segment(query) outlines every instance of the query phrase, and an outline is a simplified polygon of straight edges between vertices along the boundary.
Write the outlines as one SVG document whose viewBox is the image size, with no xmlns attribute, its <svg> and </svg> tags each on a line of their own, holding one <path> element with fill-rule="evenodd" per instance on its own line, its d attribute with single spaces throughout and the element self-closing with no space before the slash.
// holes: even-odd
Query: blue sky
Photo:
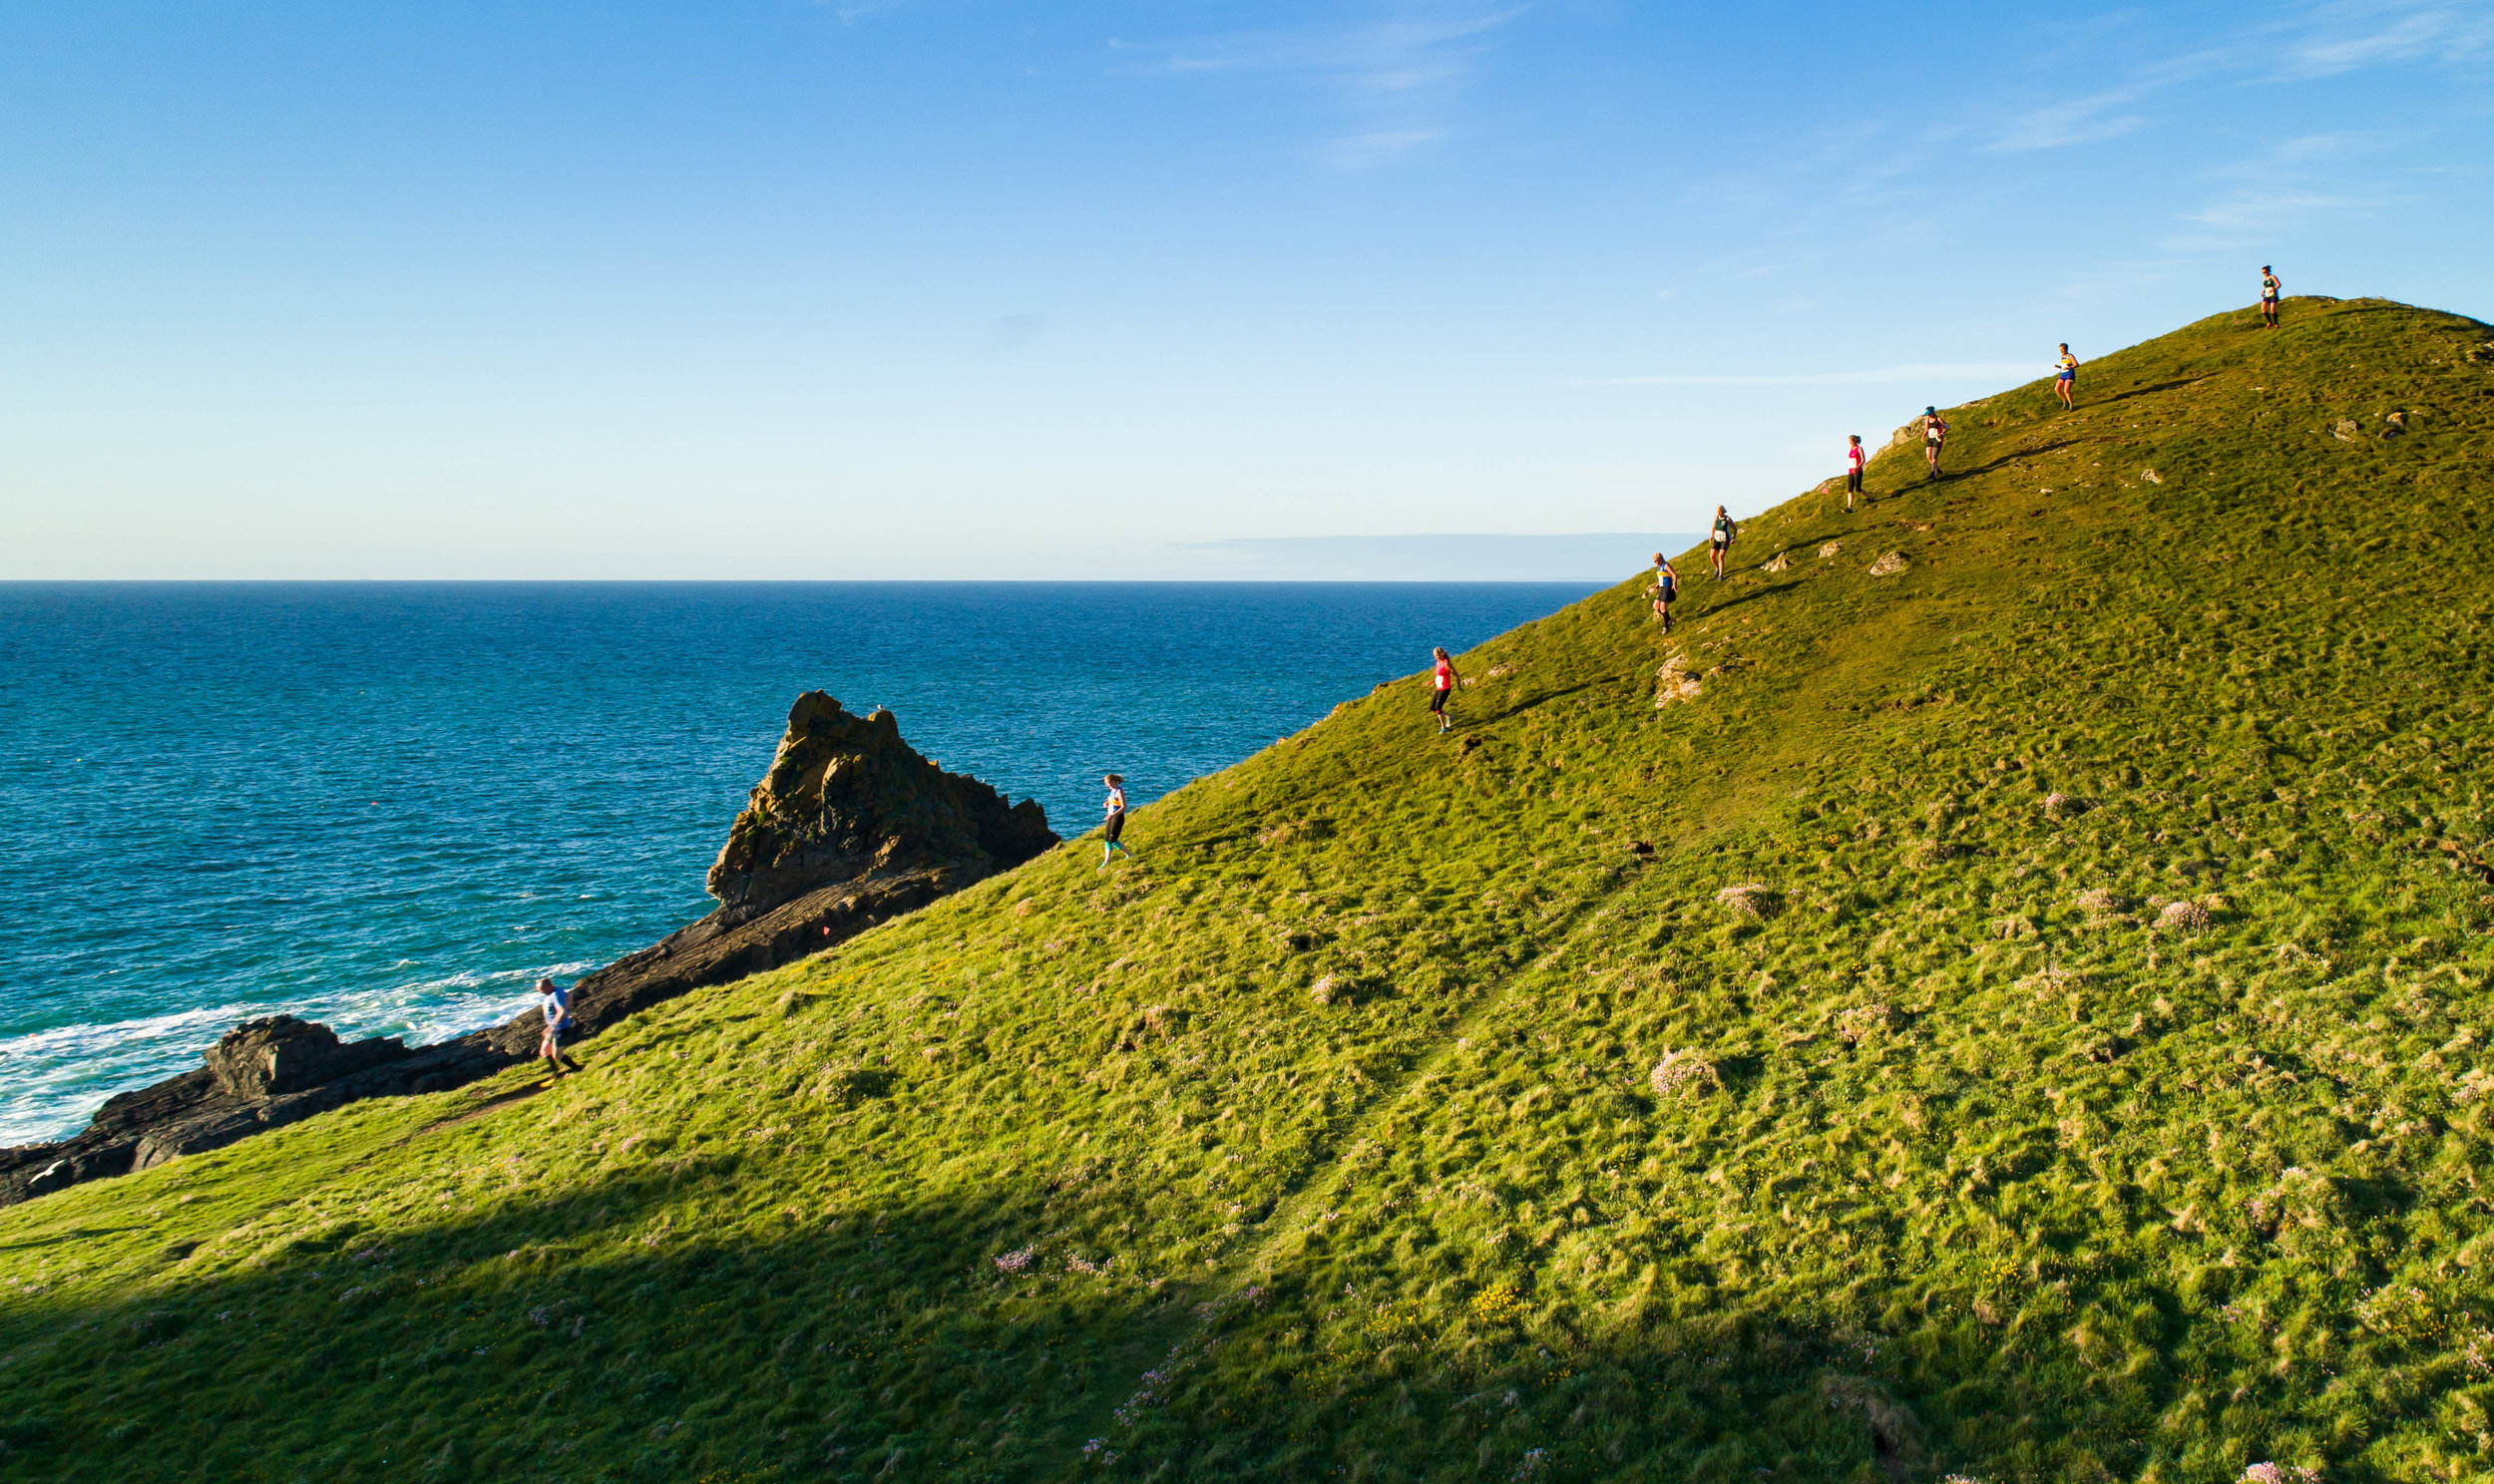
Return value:
<svg viewBox="0 0 2494 1484">
<path fill-rule="evenodd" d="M 1846 432 L 1882 436 L 1914 411 L 2040 374 L 2061 338 L 2087 357 L 2252 298 L 2263 261 L 2298 292 L 2383 295 L 2494 317 L 2494 4 L 2354 3 L 2136 7 L 1518 4 L 715 3 L 696 5 L 0 6 L 0 576 L 1189 576 L 1230 542 L 1328 536 L 1695 530 L 1717 501 L 1754 511 L 1833 472 Z"/>
</svg>

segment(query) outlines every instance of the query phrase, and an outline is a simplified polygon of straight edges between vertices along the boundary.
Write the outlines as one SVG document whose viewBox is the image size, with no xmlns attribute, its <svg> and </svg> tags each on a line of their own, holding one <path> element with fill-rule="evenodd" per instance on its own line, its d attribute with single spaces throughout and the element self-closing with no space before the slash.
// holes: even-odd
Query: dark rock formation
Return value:
<svg viewBox="0 0 2494 1484">
<path fill-rule="evenodd" d="M 584 977 L 573 989 L 573 1011 L 583 1033 L 592 1033 L 651 1003 L 792 961 L 1032 858 L 1058 843 L 1036 801 L 1015 805 L 977 778 L 947 773 L 906 745 L 889 710 L 858 717 L 820 690 L 798 698 L 766 778 L 751 792 L 706 880 L 721 908 L 658 942 Z M 522 1017 L 532 1049 L 543 1019 L 533 1012 Z"/>
<path fill-rule="evenodd" d="M 945 772 L 904 743 L 890 711 L 858 717 L 818 690 L 798 698 L 770 770 L 736 820 L 706 883 L 722 905 L 707 917 L 579 980 L 572 989 L 576 1036 L 588 1036 L 651 1004 L 793 961 L 1039 854 L 1058 842 L 1035 801 L 1015 805 L 978 779 Z M 218 1040 L 201 1069 L 108 1100 L 87 1129 L 66 1142 L 0 1149 L 0 1206 L 209 1149 L 362 1098 L 446 1090 L 535 1055 L 544 1023 L 534 1008 L 506 1024 L 412 1050 L 393 1037 L 342 1043 L 328 1027 L 282 1015 L 247 1021 Z"/>
<path fill-rule="evenodd" d="M 826 885 L 923 866 L 973 870 L 980 877 L 1030 858 L 1057 843 L 1036 801 L 1009 808 L 1004 797 L 978 779 L 946 773 L 902 742 L 896 718 L 887 710 L 858 717 L 818 690 L 798 698 L 769 772 L 748 798 L 706 880 L 707 891 L 723 905 L 713 919 L 739 924 Z"/>
<path fill-rule="evenodd" d="M 206 1053 L 207 1068 L 218 1089 L 236 1098 L 263 1099 L 279 1094 L 297 1092 L 408 1054 L 407 1048 L 395 1038 L 343 1043 L 328 1027 L 284 1014 L 246 1021 L 227 1033 Z"/>
</svg>

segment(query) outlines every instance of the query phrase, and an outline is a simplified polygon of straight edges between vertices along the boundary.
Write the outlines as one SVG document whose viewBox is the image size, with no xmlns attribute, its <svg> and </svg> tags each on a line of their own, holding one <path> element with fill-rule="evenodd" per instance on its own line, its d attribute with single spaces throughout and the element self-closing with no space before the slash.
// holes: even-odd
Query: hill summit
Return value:
<svg viewBox="0 0 2494 1484">
<path fill-rule="evenodd" d="M 805 960 L 643 1010 L 583 1048 L 587 1072 L 359 1106 L 0 1214 L 0 1477 L 395 1479 L 2346 1480 L 2482 1477 L 2494 1464 L 2494 1120 L 2485 768 L 2494 390 L 2483 323 L 2379 301 L 2293 300 L 2274 333 L 2240 310 L 2090 363 L 2066 412 L 2038 382 L 1950 411 L 1949 479 L 1926 484 L 1909 448 L 1876 460 L 1863 509 L 1816 490 L 1747 522 L 1724 582 L 1692 554 L 1675 631 L 1649 618 L 1639 576 L 1461 655 L 1455 734 L 1436 736 L 1417 674 L 1137 813 L 1129 866 L 1078 840 Z"/>
</svg>

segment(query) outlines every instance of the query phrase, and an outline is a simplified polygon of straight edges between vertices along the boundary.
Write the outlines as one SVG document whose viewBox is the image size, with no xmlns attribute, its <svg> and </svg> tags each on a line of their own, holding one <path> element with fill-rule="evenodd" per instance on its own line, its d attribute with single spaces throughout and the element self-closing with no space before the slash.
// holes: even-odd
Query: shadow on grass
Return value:
<svg viewBox="0 0 2494 1484">
<path fill-rule="evenodd" d="M 222 1272 L 190 1278 L 178 1267 L 102 1300 L 13 1296 L 0 1304 L 0 1477 L 111 1481 L 161 1479 L 375 1480 L 540 1477 L 619 1479 L 1020 1478 L 1036 1455 L 1064 1456 L 1079 1446 L 1062 1425 L 1149 1361 L 1136 1331 L 1175 1300 L 1102 1264 L 1049 1235 L 1049 1201 L 1035 1179 L 986 1198 L 827 1218 L 819 1212 L 735 1210 L 727 1175 L 749 1160 L 795 1154 L 641 1164 L 547 1198 L 372 1241 L 352 1219 Z"/>
<path fill-rule="evenodd" d="M 2136 388 L 2099 399 L 2091 399 L 2089 406 L 2103 406 L 2143 396 L 2184 388 L 2208 379 L 2207 375 L 2170 380 Z"/>
<path fill-rule="evenodd" d="M 1805 578 L 1797 576 L 1771 583 L 1766 583 L 1708 607 L 1691 615 L 1691 619 L 1700 619 L 1727 612 L 1751 602 L 1785 592 L 1801 585 Z"/>
<path fill-rule="evenodd" d="M 1943 476 L 1943 483 L 1971 478 L 1992 472 L 2013 463 L 2075 446 L 2087 440 L 2077 438 L 2065 438 L 2048 443 L 2014 450 L 1999 456 L 1987 463 L 1959 471 L 1953 471 Z"/>
<path fill-rule="evenodd" d="M 139 1227 L 109 1227 L 105 1228 L 83 1228 L 26 1241 L 0 1244 L 0 1252 L 21 1251 L 51 1247 L 63 1243 L 93 1237 L 123 1234 L 144 1229 Z"/>
<path fill-rule="evenodd" d="M 1236 1304 L 1195 1352 L 1177 1356 L 1117 1443 L 1128 1455 L 1117 1475 L 1172 1481 L 1350 1477 L 1382 1480 L 1648 1479 L 1734 1484 L 1929 1480 L 1956 1469 L 1979 1478 L 2112 1481 L 2154 1466 L 2158 1477 L 2231 1481 L 2327 1410 L 2300 1381 L 2279 1374 L 2263 1335 L 2191 1321 L 2167 1274 L 2135 1261 L 2097 1268 L 2085 1283 L 2012 1283 L 1955 1292 L 1887 1281 L 1877 1245 L 1860 1250 L 1851 1285 L 1786 1307 L 1755 1286 L 1744 1292 L 1653 1281 L 1607 1305 L 1573 1309 L 1468 1305 L 1457 1328 L 1362 1312 L 1362 1283 L 1331 1269 L 1275 1289 L 1269 1313 Z M 2187 1446 L 2159 1419 L 2223 1376 L 2232 1402 Z M 2357 1458 L 2344 1455 L 2327 1469 L 2330 1479 L 2380 1479 Z M 2411 1423 L 2430 1416 L 2435 1399 L 2417 1394 L 2396 1408 Z M 2121 1314 L 2126 1340 L 2108 1349 L 2112 1313 Z M 1481 1315 L 1510 1310 L 1521 1316 L 1502 1325 Z"/>
<path fill-rule="evenodd" d="M 1486 726 L 1517 717 L 1555 701 L 1598 688 L 1600 681 L 1585 681 L 1577 684 L 1519 697 L 1502 708 L 1494 710 L 1474 709 L 1470 715 L 1457 718 L 1456 730 Z"/>
</svg>

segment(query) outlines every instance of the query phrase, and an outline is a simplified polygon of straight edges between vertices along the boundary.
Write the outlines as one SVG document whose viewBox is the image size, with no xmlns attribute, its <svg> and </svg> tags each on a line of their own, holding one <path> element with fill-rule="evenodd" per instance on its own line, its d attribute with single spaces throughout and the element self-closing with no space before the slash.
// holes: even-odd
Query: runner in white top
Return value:
<svg viewBox="0 0 2494 1484">
<path fill-rule="evenodd" d="M 1123 853 L 1132 861 L 1133 853 L 1123 845 L 1120 838 L 1125 818 L 1126 805 L 1121 775 L 1110 773 L 1102 778 L 1107 791 L 1103 806 L 1104 820 L 1103 854 L 1099 869 L 1104 871 L 1115 854 Z"/>
<path fill-rule="evenodd" d="M 536 987 L 542 998 L 544 1026 L 539 1053 L 558 1073 L 577 1069 L 577 1063 L 568 1066 L 561 1049 L 561 1040 L 572 1028 L 569 991 L 562 989 L 549 977 L 541 977 Z"/>
</svg>

